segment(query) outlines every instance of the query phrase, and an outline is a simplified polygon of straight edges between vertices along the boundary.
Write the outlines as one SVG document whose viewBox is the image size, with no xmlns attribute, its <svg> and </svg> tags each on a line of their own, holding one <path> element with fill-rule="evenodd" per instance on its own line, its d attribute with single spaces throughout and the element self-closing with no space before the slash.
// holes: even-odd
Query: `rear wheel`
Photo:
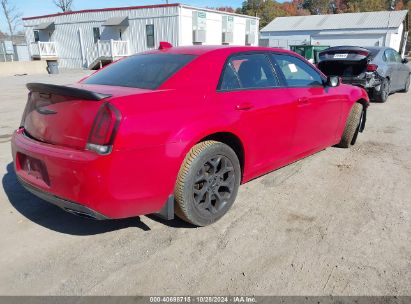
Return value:
<svg viewBox="0 0 411 304">
<path fill-rule="evenodd" d="M 388 98 L 390 90 L 390 82 L 388 78 L 384 78 L 381 83 L 379 91 L 375 90 L 373 96 L 375 101 L 380 102 L 386 102 Z"/>
<path fill-rule="evenodd" d="M 350 146 L 355 144 L 359 131 L 363 115 L 363 106 L 359 103 L 355 103 L 352 108 L 348 118 L 346 124 L 341 140 L 338 146 L 342 148 L 349 148 Z"/>
<path fill-rule="evenodd" d="M 214 141 L 204 141 L 194 146 L 187 155 L 181 167 L 178 175 L 175 189 L 176 211 L 176 215 L 182 219 L 197 226 L 205 226 L 213 223 L 220 219 L 230 208 L 234 202 L 239 188 L 241 174 L 241 170 L 238 158 L 233 150 L 228 146 L 220 142 Z"/>
<path fill-rule="evenodd" d="M 405 83 L 405 86 L 403 90 L 402 91 L 402 92 L 406 92 L 405 93 L 409 91 L 410 83 L 410 75 L 409 75 Z"/>
</svg>

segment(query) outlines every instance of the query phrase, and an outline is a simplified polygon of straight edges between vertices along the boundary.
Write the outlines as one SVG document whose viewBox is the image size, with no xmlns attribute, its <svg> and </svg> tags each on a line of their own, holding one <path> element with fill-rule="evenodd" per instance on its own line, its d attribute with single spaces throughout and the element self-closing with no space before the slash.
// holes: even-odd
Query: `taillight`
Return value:
<svg viewBox="0 0 411 304">
<path fill-rule="evenodd" d="M 100 108 L 94 120 L 91 130 L 86 148 L 90 150 L 94 151 L 100 154 L 107 154 L 111 152 L 112 145 L 121 119 L 121 115 L 119 111 L 112 105 L 108 103 L 104 103 Z"/>
<path fill-rule="evenodd" d="M 378 65 L 374 64 L 368 64 L 367 67 L 367 72 L 373 72 L 377 71 L 378 67 Z"/>
</svg>

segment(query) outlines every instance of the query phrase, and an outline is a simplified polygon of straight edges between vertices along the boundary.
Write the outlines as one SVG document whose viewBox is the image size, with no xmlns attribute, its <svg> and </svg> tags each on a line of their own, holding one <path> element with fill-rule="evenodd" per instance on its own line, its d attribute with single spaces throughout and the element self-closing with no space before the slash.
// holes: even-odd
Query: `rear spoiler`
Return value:
<svg viewBox="0 0 411 304">
<path fill-rule="evenodd" d="M 29 91 L 42 93 L 59 95 L 72 97 L 85 100 L 90 100 L 99 101 L 106 98 L 110 97 L 113 95 L 100 93 L 78 88 L 66 86 L 57 85 L 41 83 L 28 83 L 26 86 Z"/>
<path fill-rule="evenodd" d="M 336 47 L 331 47 L 321 51 L 318 53 L 318 57 L 319 61 L 323 61 L 332 60 L 332 61 L 347 60 L 348 56 L 344 57 L 336 57 L 333 55 L 340 54 L 350 54 L 350 59 L 356 61 L 361 59 L 357 58 L 352 58 L 353 55 L 362 56 L 366 58 L 371 55 L 371 51 L 367 49 L 361 47 L 347 46 L 338 46 Z"/>
<path fill-rule="evenodd" d="M 320 53 L 333 52 L 351 51 L 352 52 L 365 52 L 369 53 L 371 52 L 367 49 L 362 47 L 354 46 L 338 46 L 334 47 L 330 47 L 326 49 L 320 51 Z"/>
</svg>

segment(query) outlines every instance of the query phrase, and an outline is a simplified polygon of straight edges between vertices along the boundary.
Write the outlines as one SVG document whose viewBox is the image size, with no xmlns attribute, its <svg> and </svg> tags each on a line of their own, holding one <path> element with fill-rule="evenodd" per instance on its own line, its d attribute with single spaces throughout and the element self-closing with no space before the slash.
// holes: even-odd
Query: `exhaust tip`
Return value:
<svg viewBox="0 0 411 304">
<path fill-rule="evenodd" d="M 75 210 L 68 208 L 63 208 L 65 211 L 77 216 L 84 218 L 96 220 L 98 219 L 92 214 L 87 213 Z"/>
</svg>

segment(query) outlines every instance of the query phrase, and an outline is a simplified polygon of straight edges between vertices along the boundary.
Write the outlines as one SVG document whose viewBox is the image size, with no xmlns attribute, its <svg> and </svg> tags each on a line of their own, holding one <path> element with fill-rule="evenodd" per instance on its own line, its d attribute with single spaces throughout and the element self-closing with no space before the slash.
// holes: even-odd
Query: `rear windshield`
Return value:
<svg viewBox="0 0 411 304">
<path fill-rule="evenodd" d="M 370 52 L 369 59 L 372 60 L 376 57 L 380 50 L 381 49 L 374 49 L 370 48 L 368 49 Z"/>
<path fill-rule="evenodd" d="M 103 69 L 85 80 L 84 83 L 89 84 L 107 85 L 114 86 L 132 87 L 146 89 L 155 89 L 162 85 L 166 80 L 196 57 L 194 55 L 178 54 L 146 54 L 144 55 L 137 55 L 126 58 Z"/>
</svg>

